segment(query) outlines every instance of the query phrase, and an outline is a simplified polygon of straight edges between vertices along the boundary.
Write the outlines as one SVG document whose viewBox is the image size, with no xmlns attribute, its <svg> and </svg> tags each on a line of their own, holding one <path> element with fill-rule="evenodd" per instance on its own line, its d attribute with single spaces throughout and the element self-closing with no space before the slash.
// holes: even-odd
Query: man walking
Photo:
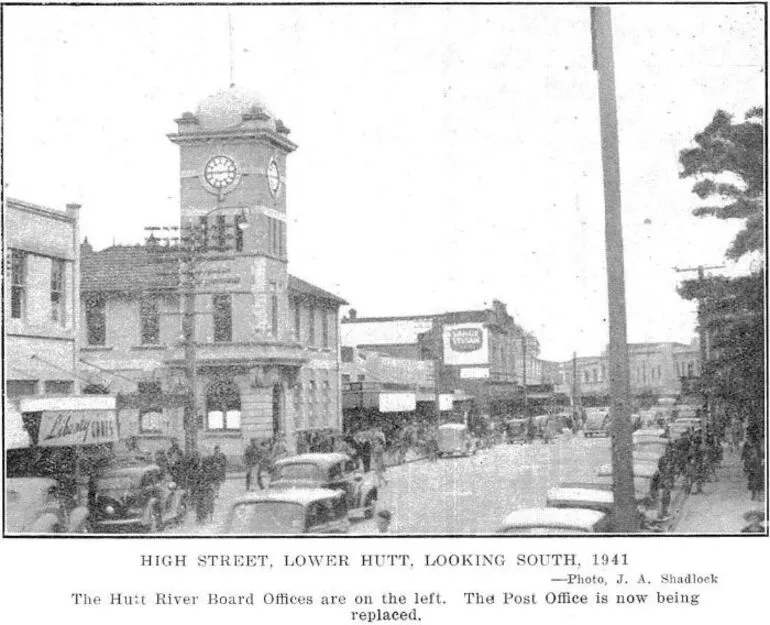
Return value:
<svg viewBox="0 0 770 625">
<path fill-rule="evenodd" d="M 246 470 L 245 488 L 247 492 L 251 490 L 252 478 L 252 473 L 259 464 L 259 459 L 260 449 L 256 438 L 252 438 L 244 453 L 244 463 Z"/>
</svg>

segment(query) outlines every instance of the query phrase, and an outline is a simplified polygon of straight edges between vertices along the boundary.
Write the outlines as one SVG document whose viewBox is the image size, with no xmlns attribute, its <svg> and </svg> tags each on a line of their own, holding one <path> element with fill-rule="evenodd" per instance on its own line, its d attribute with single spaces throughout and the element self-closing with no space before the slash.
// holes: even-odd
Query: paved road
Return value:
<svg viewBox="0 0 770 625">
<path fill-rule="evenodd" d="M 544 505 L 547 490 L 563 481 L 578 481 L 593 478 L 599 465 L 610 462 L 609 439 L 587 439 L 564 434 L 548 445 L 538 442 L 532 444 L 500 445 L 478 452 L 474 457 L 440 459 L 436 462 L 419 461 L 391 468 L 387 471 L 388 485 L 381 490 L 380 505 L 393 513 L 392 533 L 457 534 L 493 532 L 508 513 L 517 508 Z M 212 524 L 197 526 L 192 513 L 183 527 L 166 529 L 166 533 L 214 534 L 229 502 L 244 492 L 243 480 L 232 477 L 222 488 Z M 351 531 L 356 534 L 375 533 L 373 522 L 353 523 Z"/>
<path fill-rule="evenodd" d="M 422 462 L 392 468 L 388 474 L 389 483 L 381 497 L 382 505 L 392 511 L 394 520 L 391 528 L 394 533 L 457 534 L 494 532 L 502 520 L 514 509 L 544 505 L 548 489 L 564 481 L 577 481 L 595 477 L 598 466 L 610 461 L 609 439 L 587 439 L 564 434 L 549 445 L 538 442 L 532 444 L 502 445 L 481 451 L 471 458 L 439 459 L 436 463 Z"/>
</svg>

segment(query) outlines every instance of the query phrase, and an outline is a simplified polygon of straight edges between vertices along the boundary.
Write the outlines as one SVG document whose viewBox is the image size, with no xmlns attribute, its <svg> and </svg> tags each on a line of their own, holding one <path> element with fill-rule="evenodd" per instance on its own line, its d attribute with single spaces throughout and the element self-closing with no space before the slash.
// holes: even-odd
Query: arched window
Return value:
<svg viewBox="0 0 770 625">
<path fill-rule="evenodd" d="M 239 430 L 241 426 L 241 402 L 239 389 L 232 380 L 221 380 L 213 383 L 208 387 L 206 395 L 206 424 L 208 430 Z"/>
</svg>

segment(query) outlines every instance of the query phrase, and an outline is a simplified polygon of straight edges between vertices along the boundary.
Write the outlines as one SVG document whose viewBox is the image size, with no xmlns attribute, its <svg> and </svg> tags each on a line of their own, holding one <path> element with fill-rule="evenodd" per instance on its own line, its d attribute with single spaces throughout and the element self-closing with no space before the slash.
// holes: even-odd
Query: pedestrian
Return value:
<svg viewBox="0 0 770 625">
<path fill-rule="evenodd" d="M 392 518 L 392 515 L 390 511 L 384 509 L 379 511 L 376 515 L 376 522 L 377 528 L 379 533 L 388 533 Z"/>
<path fill-rule="evenodd" d="M 273 467 L 271 440 L 262 440 L 258 447 L 256 465 L 256 472 L 257 484 L 260 490 L 265 490 L 265 485 L 263 479 L 263 474 L 270 474 Z"/>
<path fill-rule="evenodd" d="M 364 473 L 368 473 L 371 469 L 372 457 L 372 446 L 371 442 L 367 436 L 363 436 L 361 440 L 359 448 L 360 450 L 360 456 L 362 461 Z"/>
<path fill-rule="evenodd" d="M 227 471 L 227 457 L 221 450 L 219 445 L 215 445 L 212 458 L 214 481 L 214 494 L 217 498 L 222 485 L 226 481 Z"/>
<path fill-rule="evenodd" d="M 739 453 L 743 440 L 744 434 L 743 421 L 738 417 L 734 415 L 730 428 L 730 448 L 732 453 L 735 454 Z"/>
<path fill-rule="evenodd" d="M 675 464 L 672 447 L 668 445 L 658 462 L 658 486 L 660 494 L 660 503 L 658 513 L 658 520 L 663 521 L 669 519 L 669 508 L 671 500 L 671 494 L 674 486 Z"/>
<path fill-rule="evenodd" d="M 184 478 L 183 475 L 184 470 L 183 465 L 184 456 L 180 447 L 176 439 L 172 439 L 170 446 L 166 454 L 166 460 L 169 473 L 173 481 L 182 486 Z"/>
<path fill-rule="evenodd" d="M 705 460 L 705 452 L 702 437 L 700 433 L 695 433 L 691 438 L 688 460 L 688 473 L 689 477 L 688 482 L 690 488 L 687 492 L 691 492 L 693 485 L 696 489 L 694 494 L 703 494 L 703 484 L 705 480 L 707 471 Z"/>
<path fill-rule="evenodd" d="M 437 462 L 439 454 L 438 433 L 436 428 L 431 428 L 428 434 L 428 453 L 430 462 Z"/>
<path fill-rule="evenodd" d="M 202 458 L 199 475 L 199 482 L 201 514 L 198 518 L 199 523 L 209 522 L 213 519 L 215 503 L 215 499 L 218 488 L 218 482 L 219 462 L 215 455 L 211 454 Z"/>
<path fill-rule="evenodd" d="M 201 459 L 198 451 L 188 454 L 185 460 L 185 484 L 192 500 L 196 515 L 196 521 L 200 524 L 205 523 L 207 502 L 205 496 L 205 481 Z"/>
<path fill-rule="evenodd" d="M 166 452 L 164 449 L 158 449 L 155 454 L 155 464 L 160 468 L 161 474 L 165 477 L 169 469 L 169 467 Z"/>
<path fill-rule="evenodd" d="M 526 443 L 532 443 L 536 435 L 536 426 L 533 417 L 529 417 L 527 421 L 526 428 Z"/>
<path fill-rule="evenodd" d="M 249 444 L 244 452 L 244 464 L 246 469 L 245 484 L 245 488 L 247 492 L 251 490 L 252 480 L 252 473 L 258 465 L 259 459 L 259 446 L 256 438 L 251 438 Z"/>
<path fill-rule="evenodd" d="M 764 534 L 766 530 L 765 526 L 763 525 L 764 517 L 764 512 L 760 510 L 753 510 L 745 513 L 743 516 L 744 520 L 749 524 L 741 529 L 741 533 L 753 533 Z"/>
<path fill-rule="evenodd" d="M 378 486 L 387 485 L 387 480 L 385 476 L 386 469 L 385 464 L 385 448 L 384 443 L 380 437 L 376 437 L 373 442 L 372 449 L 372 460 L 376 474 Z"/>
<path fill-rule="evenodd" d="M 750 450 L 748 458 L 748 488 L 751 494 L 751 500 L 761 499 L 761 494 L 764 489 L 764 459 L 761 447 L 757 444 L 753 443 Z"/>
</svg>

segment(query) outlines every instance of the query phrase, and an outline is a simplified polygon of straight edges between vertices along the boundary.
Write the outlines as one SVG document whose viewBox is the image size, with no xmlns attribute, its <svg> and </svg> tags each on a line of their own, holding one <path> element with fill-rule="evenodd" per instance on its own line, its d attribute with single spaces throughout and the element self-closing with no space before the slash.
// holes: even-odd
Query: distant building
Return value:
<svg viewBox="0 0 770 625">
<path fill-rule="evenodd" d="M 673 398 L 683 394 L 683 387 L 687 387 L 688 381 L 700 375 L 700 351 L 697 339 L 688 345 L 675 342 L 635 343 L 629 344 L 629 361 L 631 394 L 639 398 L 645 397 L 650 400 L 663 397 Z M 609 392 L 608 361 L 606 352 L 598 356 L 581 357 L 560 363 L 556 391 L 567 396 L 578 395 L 585 405 L 605 405 L 609 403 Z M 578 376 L 573 380 L 573 369 Z"/>
<path fill-rule="evenodd" d="M 516 323 L 502 302 L 495 301 L 490 309 L 449 312 L 433 315 L 419 315 L 395 317 L 358 317 L 354 310 L 341 322 L 341 345 L 397 358 L 437 362 L 439 366 L 439 393 L 462 398 L 463 404 L 459 411 L 470 411 L 474 414 L 503 415 L 522 410 L 523 386 L 539 386 L 545 383 L 543 363 L 539 358 L 539 345 L 537 338 Z"/>
<path fill-rule="evenodd" d="M 344 425 L 346 430 L 355 431 L 376 426 L 380 428 L 385 421 L 394 427 L 409 420 L 434 414 L 435 399 L 434 366 L 433 361 L 398 358 L 376 352 L 360 350 L 354 347 L 342 347 L 341 375 Z"/>
<path fill-rule="evenodd" d="M 78 392 L 78 341 L 77 324 L 79 305 L 79 204 L 68 204 L 65 212 L 9 198 L 6 203 L 4 232 L 6 259 L 5 290 L 5 390 L 7 398 L 41 395 L 68 395 Z"/>
</svg>

